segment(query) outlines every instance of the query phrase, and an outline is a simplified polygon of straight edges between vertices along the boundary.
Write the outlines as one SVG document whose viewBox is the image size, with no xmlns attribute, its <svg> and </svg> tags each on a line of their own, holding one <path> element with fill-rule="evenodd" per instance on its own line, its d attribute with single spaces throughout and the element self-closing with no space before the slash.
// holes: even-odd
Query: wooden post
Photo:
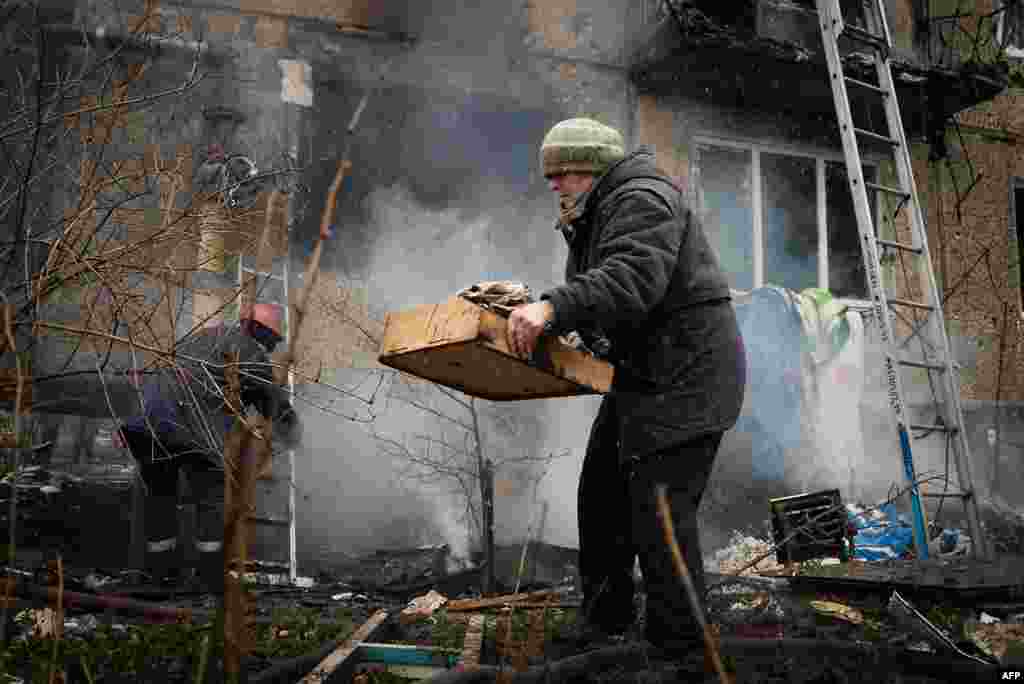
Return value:
<svg viewBox="0 0 1024 684">
<path fill-rule="evenodd" d="M 240 681 L 242 658 L 247 649 L 247 633 L 244 579 L 245 563 L 247 556 L 247 539 L 245 520 L 251 499 L 246 494 L 247 475 L 245 465 L 250 435 L 242 419 L 241 393 L 237 351 L 226 355 L 225 411 L 234 417 L 234 422 L 225 442 L 224 465 L 225 472 L 224 587 L 223 603 L 224 625 L 224 670 L 226 681 L 233 683 Z"/>
</svg>

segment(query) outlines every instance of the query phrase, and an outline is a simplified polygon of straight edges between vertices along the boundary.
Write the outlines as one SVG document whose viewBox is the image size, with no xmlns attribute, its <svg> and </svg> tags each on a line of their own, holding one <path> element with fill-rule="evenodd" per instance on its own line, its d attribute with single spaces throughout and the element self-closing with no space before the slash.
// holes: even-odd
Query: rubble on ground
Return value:
<svg viewBox="0 0 1024 684">
<path fill-rule="evenodd" d="M 783 566 L 777 562 L 773 554 L 768 554 L 772 546 L 771 542 L 738 532 L 734 532 L 729 544 L 724 548 L 716 552 L 714 556 L 714 562 L 722 574 L 731 575 L 738 572 L 743 576 L 751 576 L 767 571 L 783 571 Z M 743 569 L 756 558 L 763 555 L 767 557 L 750 567 Z"/>
<path fill-rule="evenodd" d="M 587 662 L 593 650 L 580 641 L 579 596 L 571 576 L 558 585 L 531 586 L 520 594 L 483 599 L 476 588 L 481 570 L 448 574 L 447 547 L 424 547 L 416 549 L 386 550 L 351 559 L 348 565 L 318 572 L 316 583 L 250 585 L 253 649 L 243 664 L 253 684 L 269 684 L 278 673 L 289 672 L 282 681 L 297 681 L 379 610 L 389 613 L 371 640 L 406 658 L 432 659 L 434 672 L 457 678 L 457 663 L 468 663 L 466 650 L 475 648 L 481 676 L 489 677 L 501 669 L 518 671 L 518 681 L 527 682 L 546 664 L 555 672 Z M 891 681 L 938 682 L 942 677 L 910 679 L 897 673 L 963 669 L 965 682 L 988 663 L 1016 664 L 1024 651 L 1024 604 L 992 601 L 972 607 L 951 607 L 938 600 L 821 590 L 810 591 L 782 575 L 769 540 L 734 531 L 729 546 L 717 552 L 706 574 L 708 617 L 737 682 L 874 682 L 878 677 L 860 665 L 866 658 L 889 664 Z M 141 678 L 158 672 L 162 682 L 194 682 L 195 653 L 199 653 L 218 605 L 215 597 L 178 586 L 150 599 L 166 611 L 173 605 L 192 612 L 187 624 L 149 624 L 141 616 L 65 607 L 63 616 L 20 601 L 10 620 L 13 649 L 28 662 L 46 663 L 53 639 L 40 638 L 42 629 L 53 630 L 62 616 L 61 643 L 72 653 L 94 653 L 95 648 L 129 656 L 146 643 L 152 652 L 136 672 Z M 653 661 L 641 667 L 597 670 L 575 680 L 593 682 L 716 680 L 700 661 L 682 666 Z M 65 591 L 129 597 L 144 578 L 135 573 L 65 568 Z M 874 544 L 855 545 L 870 551 L 905 523 L 890 509 L 873 514 L 854 507 L 847 509 L 859 537 L 866 529 Z M 67 681 L 114 682 L 103 675 L 113 671 L 114 661 L 99 659 L 87 678 L 79 665 L 68 665 Z M 939 534 L 933 541 L 939 554 L 961 554 L 967 542 L 959 535 Z M 369 683 L 396 673 L 396 666 L 374 661 L 357 665 Z M 621 648 L 634 650 L 642 637 L 643 613 Z M 40 573 L 21 571 L 20 580 L 45 581 Z M 15 669 L 11 671 L 32 682 L 33 672 Z M 743 567 L 763 554 L 764 558 L 748 569 Z M 1006 524 L 1005 539 L 1011 539 L 1012 525 Z"/>
</svg>

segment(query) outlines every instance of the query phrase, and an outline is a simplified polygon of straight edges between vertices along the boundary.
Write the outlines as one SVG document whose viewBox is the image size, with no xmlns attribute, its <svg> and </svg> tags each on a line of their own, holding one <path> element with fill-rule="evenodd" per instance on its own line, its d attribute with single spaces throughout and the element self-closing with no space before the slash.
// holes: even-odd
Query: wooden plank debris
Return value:
<svg viewBox="0 0 1024 684">
<path fill-rule="evenodd" d="M 448 601 L 447 608 L 448 612 L 473 611 L 490 608 L 499 608 L 507 605 L 525 602 L 542 602 L 546 600 L 557 600 L 559 596 L 555 591 L 539 591 L 526 593 L 511 594 L 480 599 L 464 599 Z"/>
<path fill-rule="evenodd" d="M 307 675 L 301 680 L 301 684 L 320 684 L 328 679 L 340 665 L 349 659 L 352 655 L 388 617 L 387 611 L 379 610 L 374 614 L 368 620 L 336 649 L 326 657 Z"/>
<path fill-rule="evenodd" d="M 528 627 L 527 638 L 525 644 L 525 652 L 528 657 L 533 658 L 538 658 L 543 657 L 544 653 L 546 609 L 533 609 L 528 612 Z"/>
<path fill-rule="evenodd" d="M 481 614 L 475 614 L 470 616 L 469 623 L 464 640 L 463 649 L 460 661 L 460 667 L 465 670 L 475 670 L 479 668 L 483 639 L 483 634 L 485 623 L 485 616 Z"/>
<path fill-rule="evenodd" d="M 447 602 L 447 598 L 433 589 L 426 594 L 415 598 L 400 612 L 399 619 L 400 623 L 404 625 L 413 623 L 430 617 L 433 613 Z"/>
<path fill-rule="evenodd" d="M 445 302 L 387 314 L 384 337 L 378 361 L 385 365 L 477 397 L 498 401 L 575 396 L 609 392 L 614 368 L 609 364 L 585 352 L 572 348 L 556 338 L 541 338 L 533 358 L 528 362 L 514 355 L 509 348 L 506 338 L 507 319 L 458 296 L 453 296 Z"/>
</svg>

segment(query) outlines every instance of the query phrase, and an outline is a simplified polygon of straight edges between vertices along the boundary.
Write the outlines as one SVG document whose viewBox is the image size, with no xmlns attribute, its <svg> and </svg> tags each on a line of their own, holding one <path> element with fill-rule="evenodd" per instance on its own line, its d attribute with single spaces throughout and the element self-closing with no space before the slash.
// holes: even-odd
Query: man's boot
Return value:
<svg viewBox="0 0 1024 684">
<path fill-rule="evenodd" d="M 151 496 L 145 503 L 145 520 L 146 538 L 145 571 L 154 583 L 177 582 L 180 576 L 181 566 L 181 550 L 178 543 L 176 496 Z"/>
<path fill-rule="evenodd" d="M 147 541 L 147 545 L 145 562 L 146 566 L 146 572 L 155 584 L 176 584 L 181 577 L 181 554 L 177 536 Z"/>
<path fill-rule="evenodd" d="M 213 469 L 197 469 L 191 472 L 190 484 L 197 501 L 196 535 L 197 561 L 197 577 L 202 590 L 217 594 L 223 594 L 225 581 L 224 558 L 224 504 L 223 499 L 224 485 L 223 472 Z"/>
<path fill-rule="evenodd" d="M 197 540 L 196 544 L 198 552 L 197 575 L 201 590 L 207 592 L 219 595 L 224 593 L 225 574 L 223 545 L 220 540 L 210 541 Z"/>
</svg>

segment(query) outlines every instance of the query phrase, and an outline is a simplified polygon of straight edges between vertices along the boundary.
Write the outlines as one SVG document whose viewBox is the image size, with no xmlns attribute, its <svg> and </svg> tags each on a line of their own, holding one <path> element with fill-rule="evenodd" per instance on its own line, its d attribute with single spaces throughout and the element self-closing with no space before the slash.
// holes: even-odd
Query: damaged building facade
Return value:
<svg viewBox="0 0 1024 684">
<path fill-rule="evenodd" d="M 324 198 L 342 156 L 351 160 L 323 269 L 361 287 L 322 277 L 295 382 L 337 381 L 373 365 L 383 312 L 439 301 L 479 279 L 522 279 L 538 292 L 558 281 L 564 254 L 560 235 L 550 229 L 557 214 L 536 160 L 541 137 L 553 123 L 572 116 L 589 116 L 621 129 L 629 145 L 651 145 L 661 165 L 686 191 L 730 278 L 739 312 L 759 288 L 826 288 L 861 317 L 863 331 L 837 404 L 860 413 L 859 421 L 834 404 L 816 425 L 821 441 L 808 439 L 800 418 L 792 444 L 781 438 L 780 426 L 743 423 L 726 438 L 715 479 L 843 489 L 844 495 L 871 497 L 903 478 L 885 395 L 857 233 L 813 2 L 682 3 L 671 12 L 661 1 L 532 0 L 528 2 L 212 0 L 200 4 L 153 0 L 135 3 L 127 15 L 94 0 L 68 10 L 64 3 L 42 3 L 54 44 L 73 45 L 79 20 L 96 50 L 128 45 L 123 59 L 147 65 L 138 77 L 158 91 L 187 82 L 197 49 L 203 78 L 172 99 L 98 122 L 67 118 L 82 148 L 105 148 L 105 160 L 81 164 L 81 176 L 54 190 L 61 212 L 90 203 L 81 190 L 96 173 L 153 191 L 112 218 L 109 248 L 144 241 L 194 195 L 219 149 L 251 173 L 275 177 L 288 197 L 271 213 L 274 254 L 269 265 L 254 263 L 267 212 L 268 190 L 194 226 L 194 240 L 146 252 L 147 273 L 172 262 L 181 269 L 169 300 L 180 316 L 154 317 L 144 344 L 159 346 L 206 320 L 238 317 L 231 295 L 249 270 L 274 273 L 265 291 L 282 303 L 301 286 L 302 267 L 315 245 Z M 976 0 L 965 18 L 948 20 L 956 7 L 936 0 L 884 2 L 894 41 L 894 70 L 937 273 L 947 297 L 946 315 L 961 372 L 976 484 L 1017 481 L 1024 475 L 1024 390 L 1021 252 L 1024 241 L 1024 96 L 1019 71 L 1024 54 L 1024 15 L 1017 9 L 990 16 L 999 0 Z M 69 369 L 60 350 L 78 338 L 42 330 L 33 374 L 56 377 L 34 386 L 35 443 L 53 442 L 53 460 L 108 461 L 112 411 L 129 412 L 132 349 L 114 349 L 108 388 L 88 374 L 108 348 L 96 344 Z M 48 306 L 44 318 L 70 330 L 110 330 L 99 282 Z M 965 54 L 972 30 L 1007 42 L 1006 59 Z M 917 469 L 942 470 L 942 451 L 923 442 Z M 867 150 L 868 176 L 881 183 L 894 171 Z M 316 513 L 298 501 L 299 536 L 316 525 Z M 217 244 L 218 222 L 234 221 L 238 243 Z M 913 387 L 914 406 L 928 411 L 927 382 Z M 345 132 L 364 95 L 367 100 L 355 133 Z M 319 476 L 298 454 L 298 480 Z M 840 452 L 821 455 L 822 442 L 842 442 Z M 132 173 L 109 166 L 119 158 L 130 159 Z M 797 375 L 789 392 L 801 394 L 805 380 Z M 772 453 L 757 446 L 766 440 L 782 445 Z M 151 38 L 135 40 L 141 21 Z M 748 404 L 766 397 L 748 391 Z"/>
</svg>

